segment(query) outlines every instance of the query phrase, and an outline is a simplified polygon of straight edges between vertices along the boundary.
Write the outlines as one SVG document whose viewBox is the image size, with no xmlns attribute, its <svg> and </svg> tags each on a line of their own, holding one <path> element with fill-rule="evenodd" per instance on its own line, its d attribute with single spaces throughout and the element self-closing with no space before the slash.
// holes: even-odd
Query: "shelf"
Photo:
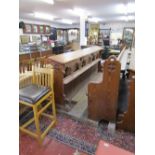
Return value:
<svg viewBox="0 0 155 155">
<path fill-rule="evenodd" d="M 86 65 L 87 66 L 82 67 L 80 70 L 76 71 L 70 75 L 64 78 L 63 81 L 64 84 L 68 84 L 69 83 L 75 79 L 87 70 L 99 62 L 101 59 L 99 59 L 101 58 L 97 59 L 91 63 Z"/>
</svg>

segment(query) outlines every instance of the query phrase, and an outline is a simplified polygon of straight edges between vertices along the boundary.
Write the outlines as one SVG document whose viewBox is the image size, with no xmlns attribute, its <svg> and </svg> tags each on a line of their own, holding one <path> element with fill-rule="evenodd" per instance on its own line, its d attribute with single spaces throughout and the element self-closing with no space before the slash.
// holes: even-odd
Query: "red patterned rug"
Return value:
<svg viewBox="0 0 155 155">
<path fill-rule="evenodd" d="M 68 145 L 74 148 L 91 155 L 95 154 L 96 148 L 99 141 L 99 140 L 103 140 L 114 145 L 122 148 L 131 152 L 135 152 L 135 138 L 134 134 L 127 132 L 121 131 L 117 131 L 112 135 L 108 132 L 106 124 L 101 126 L 96 126 L 88 121 L 85 121 L 74 118 L 65 114 L 62 114 L 58 113 L 57 116 L 57 123 L 56 127 L 49 132 L 48 136 L 60 142 Z M 44 118 L 41 121 L 41 127 L 43 131 L 47 125 L 49 121 L 48 119 Z M 34 125 L 29 126 L 31 129 L 35 129 Z"/>
</svg>

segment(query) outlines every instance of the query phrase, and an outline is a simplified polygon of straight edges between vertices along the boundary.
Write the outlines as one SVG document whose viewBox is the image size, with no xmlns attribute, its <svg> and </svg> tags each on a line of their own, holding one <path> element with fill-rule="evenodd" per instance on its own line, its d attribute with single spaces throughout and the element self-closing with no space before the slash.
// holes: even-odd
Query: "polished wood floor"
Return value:
<svg viewBox="0 0 155 155">
<path fill-rule="evenodd" d="M 94 74 L 89 74 L 91 75 L 87 77 L 79 83 L 78 82 L 78 86 L 71 90 L 73 91 L 69 94 L 69 96 L 72 100 L 77 102 L 77 103 L 74 107 L 69 113 L 69 114 L 79 118 L 84 117 L 88 118 L 87 117 L 87 114 L 88 100 L 87 94 L 88 90 L 87 92 L 88 85 L 90 82 L 95 81 L 97 82 L 102 80 L 102 74 L 104 73 L 98 72 L 97 71 L 97 70 L 92 73 Z"/>
</svg>

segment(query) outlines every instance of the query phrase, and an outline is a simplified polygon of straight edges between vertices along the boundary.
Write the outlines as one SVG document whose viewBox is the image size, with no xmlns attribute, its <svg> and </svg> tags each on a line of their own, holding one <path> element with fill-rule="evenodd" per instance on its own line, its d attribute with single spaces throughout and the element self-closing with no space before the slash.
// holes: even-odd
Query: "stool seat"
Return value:
<svg viewBox="0 0 155 155">
<path fill-rule="evenodd" d="M 19 90 L 19 98 L 22 102 L 23 101 L 33 104 L 36 103 L 36 102 L 50 91 L 50 88 L 48 87 L 43 86 L 39 86 L 35 84 L 30 84 L 32 85 L 29 85 Z"/>
<path fill-rule="evenodd" d="M 53 74 L 54 76 L 54 70 L 49 68 L 43 68 L 33 67 L 33 71 L 32 69 L 33 75 L 31 80 L 31 84 L 24 84 L 24 87 L 19 90 L 19 102 L 20 106 L 25 107 L 29 107 L 30 109 L 30 111 L 32 107 L 33 117 L 27 120 L 22 124 L 20 126 L 20 131 L 21 131 L 37 139 L 40 145 L 43 141 L 45 137 L 51 129 L 52 128 L 56 125 L 56 113 L 55 104 L 53 82 L 54 84 Z M 42 132 L 40 122 L 42 117 L 45 117 L 51 120 L 49 122 L 48 124 L 44 129 Z M 28 126 L 33 123 L 35 124 L 35 131 L 30 130 L 28 127 Z M 28 81 L 26 80 L 25 80 L 26 82 Z M 51 109 L 52 107 L 52 111 Z"/>
</svg>

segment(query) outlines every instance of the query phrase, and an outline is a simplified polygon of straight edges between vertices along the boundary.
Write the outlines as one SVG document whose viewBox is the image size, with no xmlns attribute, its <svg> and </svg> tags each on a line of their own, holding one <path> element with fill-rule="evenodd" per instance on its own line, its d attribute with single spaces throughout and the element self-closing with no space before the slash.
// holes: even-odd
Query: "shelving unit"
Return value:
<svg viewBox="0 0 155 155">
<path fill-rule="evenodd" d="M 100 33 L 101 33 L 103 38 L 102 41 L 103 39 L 104 52 L 102 54 L 102 59 L 107 59 L 109 56 L 110 42 L 110 37 L 111 29 L 100 29 Z"/>
<path fill-rule="evenodd" d="M 104 45 L 103 42 L 103 34 L 100 30 L 99 32 L 98 39 L 98 44 L 99 46 L 103 46 Z"/>
</svg>

